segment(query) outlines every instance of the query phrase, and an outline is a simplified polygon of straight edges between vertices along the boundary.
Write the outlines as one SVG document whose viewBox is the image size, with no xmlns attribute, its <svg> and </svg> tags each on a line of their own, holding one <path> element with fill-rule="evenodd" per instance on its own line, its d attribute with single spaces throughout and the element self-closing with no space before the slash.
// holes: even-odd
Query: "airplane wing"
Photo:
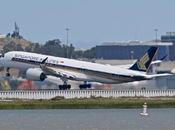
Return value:
<svg viewBox="0 0 175 130">
<path fill-rule="evenodd" d="M 42 70 L 46 75 L 49 75 L 61 78 L 62 79 L 78 80 L 80 81 L 84 78 L 85 80 L 87 77 L 88 76 L 82 73 L 77 72 L 64 69 L 56 68 L 47 66 L 46 63 L 46 62 L 48 58 L 46 57 L 42 62 L 40 65 L 40 67 Z"/>
<path fill-rule="evenodd" d="M 45 73 L 48 75 L 51 75 L 57 77 L 63 77 L 69 79 L 76 79 L 76 75 L 75 77 L 74 73 L 72 73 L 69 71 L 64 70 L 56 68 L 45 66 L 47 65 L 40 65 L 41 68 L 44 72 Z"/>
</svg>

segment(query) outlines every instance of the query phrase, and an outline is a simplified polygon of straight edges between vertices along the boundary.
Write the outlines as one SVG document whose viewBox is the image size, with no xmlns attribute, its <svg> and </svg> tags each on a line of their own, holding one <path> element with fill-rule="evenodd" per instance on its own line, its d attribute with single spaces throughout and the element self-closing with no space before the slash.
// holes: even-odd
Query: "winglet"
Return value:
<svg viewBox="0 0 175 130">
<path fill-rule="evenodd" d="M 41 64 L 45 64 L 45 63 L 48 58 L 47 56 L 41 63 Z"/>
<path fill-rule="evenodd" d="M 47 57 L 43 60 L 42 61 L 40 65 L 40 68 L 43 69 L 44 69 L 46 65 L 45 66 L 46 60 L 49 58 Z"/>
<path fill-rule="evenodd" d="M 165 58 L 166 60 L 167 54 L 159 60 L 163 61 Z"/>
<path fill-rule="evenodd" d="M 151 63 L 158 49 L 158 47 L 156 47 L 152 46 L 154 47 L 150 47 L 146 53 L 139 59 L 137 60 L 135 64 L 132 64 L 134 65 L 129 68 L 132 70 L 147 72 L 147 70 L 148 70 Z"/>
</svg>

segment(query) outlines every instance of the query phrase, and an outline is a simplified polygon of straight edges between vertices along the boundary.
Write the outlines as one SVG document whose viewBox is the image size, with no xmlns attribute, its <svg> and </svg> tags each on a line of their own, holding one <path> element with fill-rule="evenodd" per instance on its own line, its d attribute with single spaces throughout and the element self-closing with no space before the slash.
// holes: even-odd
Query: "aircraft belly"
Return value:
<svg viewBox="0 0 175 130">
<path fill-rule="evenodd" d="M 92 79 L 97 82 L 103 83 L 116 84 L 127 82 L 133 81 L 132 80 L 123 78 L 122 79 L 120 78 L 114 78 L 116 77 L 112 78 L 106 77 L 105 79 L 105 77 L 91 76 L 91 80 Z"/>
<path fill-rule="evenodd" d="M 86 74 L 87 76 L 91 81 L 103 83 L 116 84 L 120 83 L 129 82 L 133 81 L 134 80 L 130 77 L 126 77 L 118 76 L 110 74 L 98 73 L 91 72 L 87 72 Z"/>
</svg>

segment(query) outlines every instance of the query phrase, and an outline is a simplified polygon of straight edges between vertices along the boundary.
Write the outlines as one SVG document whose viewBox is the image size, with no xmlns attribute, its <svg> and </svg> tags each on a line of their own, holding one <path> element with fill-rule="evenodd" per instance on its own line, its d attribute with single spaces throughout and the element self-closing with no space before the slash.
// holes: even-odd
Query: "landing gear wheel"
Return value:
<svg viewBox="0 0 175 130">
<path fill-rule="evenodd" d="M 6 68 L 6 77 L 10 77 L 10 71 L 9 73 L 10 68 Z"/>
<path fill-rule="evenodd" d="M 82 84 L 78 86 L 80 87 L 78 88 L 83 89 L 90 89 L 91 88 L 91 84 Z"/>
<path fill-rule="evenodd" d="M 59 89 L 62 90 L 69 90 L 71 87 L 71 85 L 67 84 L 69 85 L 59 85 Z"/>
<path fill-rule="evenodd" d="M 10 73 L 6 73 L 6 77 L 10 77 Z"/>
</svg>

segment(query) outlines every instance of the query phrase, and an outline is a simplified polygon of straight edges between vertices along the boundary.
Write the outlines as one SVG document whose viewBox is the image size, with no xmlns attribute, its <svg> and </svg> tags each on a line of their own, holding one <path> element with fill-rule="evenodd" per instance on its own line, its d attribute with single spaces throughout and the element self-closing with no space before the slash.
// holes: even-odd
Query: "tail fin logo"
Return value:
<svg viewBox="0 0 175 130">
<path fill-rule="evenodd" d="M 147 71 L 145 70 L 147 69 L 145 65 L 146 65 L 146 64 L 150 59 L 148 54 L 146 53 L 137 63 L 138 68 L 142 70 L 143 70 Z"/>
</svg>

